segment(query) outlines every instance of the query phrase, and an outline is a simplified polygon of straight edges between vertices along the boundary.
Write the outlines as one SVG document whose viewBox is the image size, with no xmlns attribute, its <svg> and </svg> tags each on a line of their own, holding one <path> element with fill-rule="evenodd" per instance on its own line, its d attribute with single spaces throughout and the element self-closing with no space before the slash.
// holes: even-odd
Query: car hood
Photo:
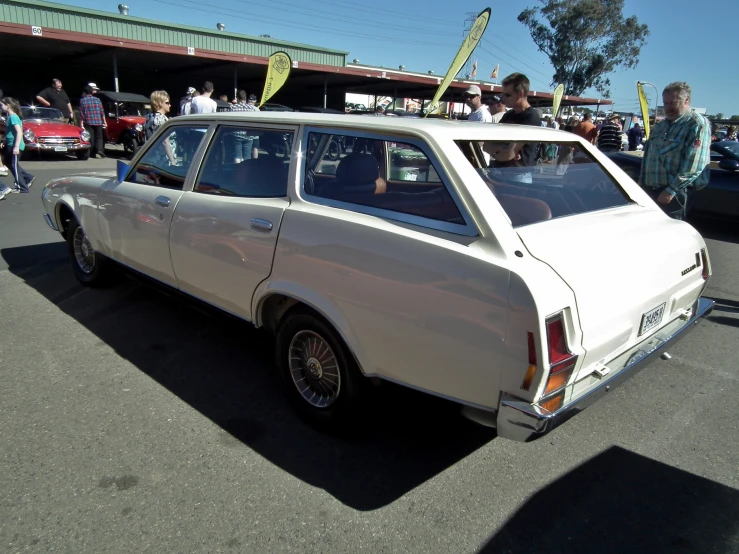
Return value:
<svg viewBox="0 0 739 554">
<path fill-rule="evenodd" d="M 142 125 L 146 122 L 146 118 L 141 116 L 121 116 L 120 120 L 132 125 L 138 124 L 142 124 Z"/>
<path fill-rule="evenodd" d="M 29 129 L 39 136 L 55 136 L 78 137 L 83 129 L 66 123 L 29 120 L 27 121 L 23 121 L 24 130 Z"/>
</svg>

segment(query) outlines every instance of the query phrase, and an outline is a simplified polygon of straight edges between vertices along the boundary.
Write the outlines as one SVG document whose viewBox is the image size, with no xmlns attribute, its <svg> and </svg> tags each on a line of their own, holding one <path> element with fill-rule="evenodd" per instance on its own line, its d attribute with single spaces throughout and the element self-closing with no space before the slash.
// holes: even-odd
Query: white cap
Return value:
<svg viewBox="0 0 739 554">
<path fill-rule="evenodd" d="M 100 90 L 98 86 L 93 82 L 88 83 L 88 85 L 94 90 Z"/>
<path fill-rule="evenodd" d="M 481 96 L 481 90 L 479 86 L 475 85 L 471 85 L 465 92 L 466 95 L 474 95 Z"/>
</svg>

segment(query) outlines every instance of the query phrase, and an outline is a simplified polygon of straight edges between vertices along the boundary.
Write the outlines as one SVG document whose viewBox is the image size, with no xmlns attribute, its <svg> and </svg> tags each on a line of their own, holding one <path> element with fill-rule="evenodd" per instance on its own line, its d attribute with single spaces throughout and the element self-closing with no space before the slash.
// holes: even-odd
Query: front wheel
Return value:
<svg viewBox="0 0 739 554">
<path fill-rule="evenodd" d="M 138 142 L 132 137 L 128 137 L 123 143 L 124 151 L 128 158 L 129 159 L 133 159 L 137 152 L 139 147 Z"/>
<path fill-rule="evenodd" d="M 111 281 L 112 273 L 112 264 L 108 259 L 96 252 L 82 228 L 76 220 L 72 218 L 66 235 L 70 259 L 75 276 L 83 285 L 93 287 L 103 286 Z"/>
<path fill-rule="evenodd" d="M 325 321 L 309 313 L 297 312 L 287 316 L 279 328 L 276 344 L 276 357 L 277 367 L 288 399 L 298 412 L 311 422 L 325 426 L 337 428 L 349 423 L 359 410 L 365 384 L 357 365 L 340 337 Z"/>
<path fill-rule="evenodd" d="M 91 149 L 89 148 L 82 150 L 76 152 L 76 157 L 80 160 L 84 161 L 90 159 Z"/>
</svg>

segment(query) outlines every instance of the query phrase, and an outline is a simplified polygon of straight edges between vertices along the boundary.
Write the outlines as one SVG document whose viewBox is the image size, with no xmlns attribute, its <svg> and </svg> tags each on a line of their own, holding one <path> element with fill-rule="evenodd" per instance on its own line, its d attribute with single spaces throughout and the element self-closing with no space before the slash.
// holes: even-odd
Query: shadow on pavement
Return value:
<svg viewBox="0 0 739 554">
<path fill-rule="evenodd" d="M 0 253 L 14 273 L 138 368 L 222 428 L 219 443 L 240 448 L 241 442 L 305 483 L 323 489 L 348 506 L 358 510 L 372 510 L 385 506 L 449 467 L 495 438 L 495 431 L 463 420 L 454 404 L 387 383 L 378 388 L 367 427 L 351 438 L 330 436 L 303 424 L 287 405 L 272 367 L 272 339 L 245 322 L 202 309 L 178 297 L 128 279 L 115 288 L 99 290 L 82 288 L 74 278 L 67 261 L 65 242 L 4 249 Z"/>
<path fill-rule="evenodd" d="M 739 491 L 617 447 L 613 447 L 578 467 L 532 496 L 479 551 L 486 554 L 511 553 L 521 554 L 574 553 L 620 554 L 625 553 L 739 553 Z"/>
<path fill-rule="evenodd" d="M 739 224 L 729 221 L 718 219 L 714 219 L 704 216 L 697 216 L 688 218 L 688 223 L 694 226 L 701 234 L 706 239 L 710 239 L 725 242 L 739 244 Z"/>
</svg>

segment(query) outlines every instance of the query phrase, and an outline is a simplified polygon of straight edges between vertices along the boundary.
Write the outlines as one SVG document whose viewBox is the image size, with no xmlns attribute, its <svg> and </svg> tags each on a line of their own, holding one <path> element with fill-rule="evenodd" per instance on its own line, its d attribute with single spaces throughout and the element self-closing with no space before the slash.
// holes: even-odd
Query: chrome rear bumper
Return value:
<svg viewBox="0 0 739 554">
<path fill-rule="evenodd" d="M 636 355 L 641 356 L 635 361 L 627 361 L 623 368 L 608 375 L 596 387 L 573 399 L 567 404 L 555 412 L 549 412 L 535 405 L 511 396 L 505 396 L 501 399 L 497 415 L 496 425 L 499 436 L 517 441 L 528 442 L 541 437 L 577 414 L 638 373 L 681 339 L 702 319 L 713 311 L 714 301 L 699 297 L 696 314 L 681 326 L 663 336 L 658 331 L 647 343 L 656 339 L 660 342 L 657 346 L 642 355 L 640 351 L 645 343 L 638 344 L 630 351 L 620 356 L 617 360 L 623 357 L 629 360 Z"/>
</svg>

